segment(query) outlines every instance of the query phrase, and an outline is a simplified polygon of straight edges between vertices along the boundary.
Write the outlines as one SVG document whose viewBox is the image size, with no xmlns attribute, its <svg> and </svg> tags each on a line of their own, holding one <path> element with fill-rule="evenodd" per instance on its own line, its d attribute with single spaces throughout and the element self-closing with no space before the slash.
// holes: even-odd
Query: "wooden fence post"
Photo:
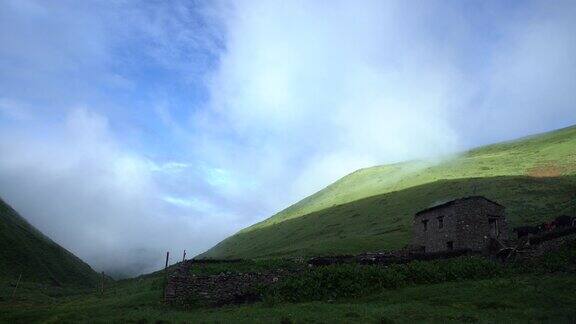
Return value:
<svg viewBox="0 0 576 324">
<path fill-rule="evenodd" d="M 168 280 L 167 275 L 167 270 L 169 259 L 169 251 L 166 252 L 166 257 L 164 273 L 164 283 L 163 296 L 164 302 L 166 299 L 166 288 Z"/>
<path fill-rule="evenodd" d="M 22 275 L 21 272 L 18 278 L 17 282 L 12 294 L 11 299 L 13 302 L 14 300 L 17 289 L 19 285 L 20 280 L 21 280 Z"/>
<path fill-rule="evenodd" d="M 103 298 L 104 294 L 105 277 L 104 271 L 102 271 L 101 274 L 101 281 L 100 294 Z"/>
</svg>

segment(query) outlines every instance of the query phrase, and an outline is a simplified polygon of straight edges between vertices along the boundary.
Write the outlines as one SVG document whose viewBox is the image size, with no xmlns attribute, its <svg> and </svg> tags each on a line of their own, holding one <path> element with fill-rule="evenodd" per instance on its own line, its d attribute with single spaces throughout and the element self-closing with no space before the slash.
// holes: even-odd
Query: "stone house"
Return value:
<svg viewBox="0 0 576 324">
<path fill-rule="evenodd" d="M 454 200 L 419 211 L 414 218 L 412 244 L 426 252 L 436 252 L 466 249 L 480 251 L 487 249 L 492 238 L 501 241 L 508 239 L 508 227 L 505 215 L 505 207 L 493 201 L 481 196 L 472 196 Z"/>
</svg>

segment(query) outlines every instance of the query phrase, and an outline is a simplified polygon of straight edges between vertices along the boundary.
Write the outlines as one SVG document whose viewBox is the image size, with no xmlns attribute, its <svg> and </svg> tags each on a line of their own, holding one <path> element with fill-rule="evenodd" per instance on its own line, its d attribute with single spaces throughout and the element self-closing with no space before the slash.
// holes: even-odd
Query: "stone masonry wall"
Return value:
<svg viewBox="0 0 576 324">
<path fill-rule="evenodd" d="M 518 261 L 527 260 L 541 257 L 548 253 L 555 251 L 559 249 L 563 246 L 569 243 L 576 241 L 576 233 L 572 232 L 567 232 L 567 235 L 553 238 L 536 244 L 524 247 L 519 249 L 520 251 L 518 254 Z"/>
<path fill-rule="evenodd" d="M 466 248 L 474 250 L 483 250 L 487 248 L 492 237 L 489 219 L 496 218 L 499 230 L 499 237 L 493 237 L 505 242 L 508 238 L 508 225 L 504 215 L 505 211 L 504 207 L 492 203 L 482 199 L 475 202 L 471 201 L 457 205 L 458 223 L 457 230 L 455 234 L 455 241 L 458 248 Z"/>
<path fill-rule="evenodd" d="M 234 304 L 257 301 L 260 297 L 254 290 L 258 285 L 271 285 L 278 281 L 280 277 L 287 275 L 281 270 L 272 272 L 260 273 L 222 273 L 214 275 L 193 275 L 190 268 L 196 263 L 188 261 L 185 261 L 169 275 L 165 293 L 165 302 L 178 305 L 188 305 L 194 303 L 203 304 L 209 306 L 219 306 L 227 304 Z"/>
<path fill-rule="evenodd" d="M 413 245 L 425 247 L 425 252 L 438 252 L 447 250 L 447 242 L 452 242 L 454 250 L 466 249 L 477 250 L 484 250 L 488 246 L 490 239 L 490 230 L 489 217 L 497 218 L 500 235 L 499 239 L 504 240 L 508 239 L 508 226 L 504 214 L 504 207 L 493 203 L 481 197 L 470 197 L 452 202 L 442 206 L 421 212 L 415 216 L 413 226 Z M 439 227 L 438 217 L 443 217 L 443 228 Z M 427 221 L 427 230 L 424 231 L 423 221 Z"/>
</svg>

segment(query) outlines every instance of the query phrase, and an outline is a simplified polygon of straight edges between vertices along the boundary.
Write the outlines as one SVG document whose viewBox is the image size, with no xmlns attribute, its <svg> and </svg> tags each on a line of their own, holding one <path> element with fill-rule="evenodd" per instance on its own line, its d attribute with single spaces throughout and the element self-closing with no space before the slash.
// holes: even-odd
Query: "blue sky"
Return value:
<svg viewBox="0 0 576 324">
<path fill-rule="evenodd" d="M 41 230 L 100 270 L 134 273 L 150 270 L 161 264 L 163 250 L 199 253 L 241 228 L 265 218 L 357 168 L 418 158 L 443 159 L 467 148 L 576 124 L 576 6 L 574 1 L 358 1 L 68 1 L 0 0 L 0 194 Z"/>
</svg>

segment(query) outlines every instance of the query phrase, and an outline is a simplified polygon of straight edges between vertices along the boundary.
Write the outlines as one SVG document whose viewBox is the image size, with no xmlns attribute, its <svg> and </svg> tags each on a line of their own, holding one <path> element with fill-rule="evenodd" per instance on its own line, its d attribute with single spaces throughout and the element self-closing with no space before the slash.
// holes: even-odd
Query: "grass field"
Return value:
<svg viewBox="0 0 576 324">
<path fill-rule="evenodd" d="M 159 278 L 134 279 L 117 283 L 107 289 L 103 297 L 94 292 L 88 293 L 83 291 L 70 295 L 39 299 L 37 294 L 24 290 L 14 303 L 0 299 L 0 321 L 14 323 L 42 322 L 47 323 L 86 322 L 101 323 L 123 322 L 142 323 L 354 323 L 439 322 L 541 322 L 570 323 L 576 318 L 576 274 L 556 274 L 552 275 L 529 275 L 501 278 L 423 285 L 382 291 L 373 295 L 352 299 L 269 305 L 265 303 L 217 308 L 197 308 L 188 310 L 168 308 L 160 304 L 161 294 Z"/>
<path fill-rule="evenodd" d="M 185 308 L 163 305 L 162 300 L 163 272 L 158 272 L 136 278 L 106 284 L 103 295 L 98 289 L 65 288 L 36 283 L 22 283 L 12 299 L 15 280 L 0 280 L 0 322 L 23 323 L 74 323 L 78 322 L 99 323 L 331 323 L 462 322 L 538 322 L 571 323 L 576 317 L 576 240 L 559 250 L 527 263 L 515 263 L 504 265 L 478 257 L 466 257 L 428 262 L 419 261 L 390 267 L 353 265 L 348 264 L 309 268 L 295 277 L 282 280 L 278 285 L 262 291 L 263 302 L 246 305 L 234 305 L 217 308 L 190 305 Z M 296 261 L 284 260 L 247 261 L 239 263 L 198 265 L 193 272 L 198 275 L 235 271 L 259 271 L 280 266 L 284 267 Z"/>
<path fill-rule="evenodd" d="M 524 224 L 536 224 L 553 218 L 561 214 L 576 215 L 576 126 L 563 129 L 514 141 L 479 148 L 437 163 L 415 161 L 381 166 L 359 170 L 339 180 L 333 184 L 262 222 L 247 228 L 221 242 L 199 257 L 222 258 L 250 258 L 284 256 L 306 256 L 377 251 L 400 248 L 409 242 L 413 214 L 434 204 L 469 195 L 482 195 L 499 202 L 507 207 L 507 216 L 513 226 Z"/>
</svg>

